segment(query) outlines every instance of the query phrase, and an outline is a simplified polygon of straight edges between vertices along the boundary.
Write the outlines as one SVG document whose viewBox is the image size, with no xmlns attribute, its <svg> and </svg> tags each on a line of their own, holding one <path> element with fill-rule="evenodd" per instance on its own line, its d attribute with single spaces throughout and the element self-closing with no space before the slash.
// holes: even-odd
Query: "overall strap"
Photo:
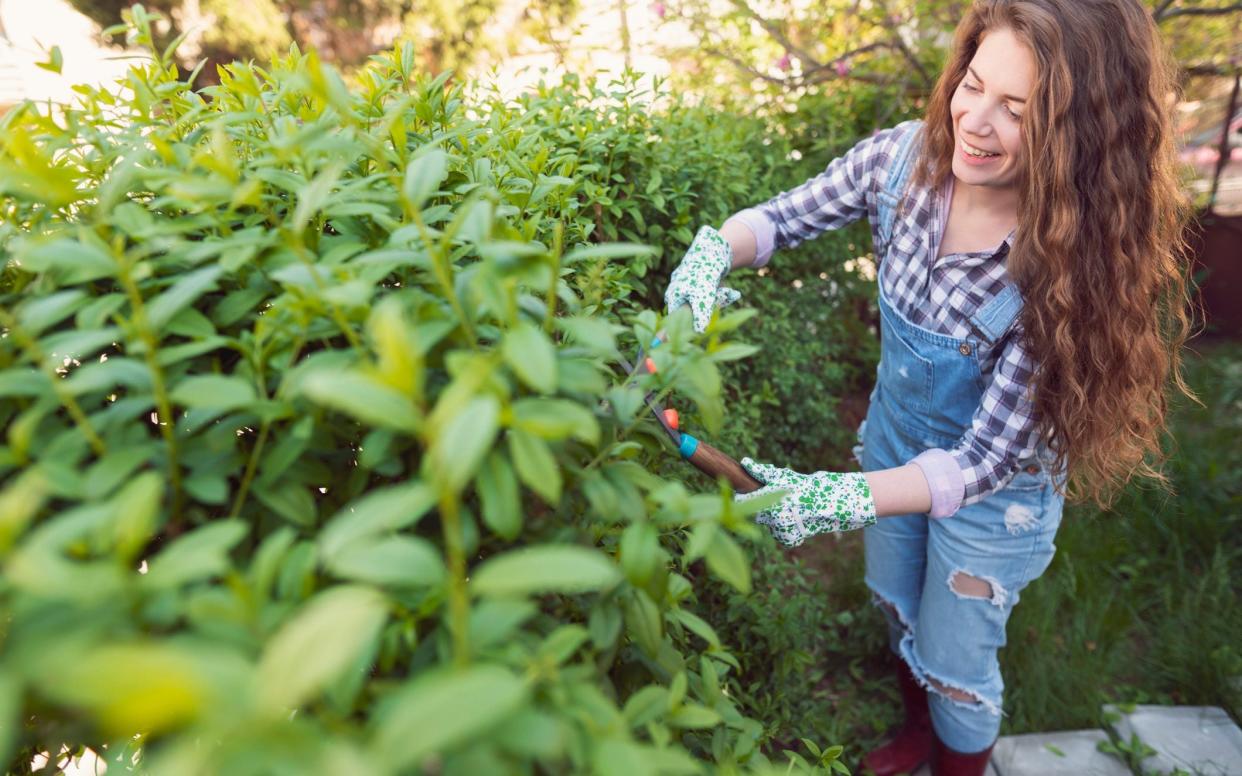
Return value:
<svg viewBox="0 0 1242 776">
<path fill-rule="evenodd" d="M 913 170 L 922 133 L 922 126 L 907 132 L 900 142 L 890 166 L 885 183 L 877 195 L 878 232 L 885 247 L 890 242 L 895 218 L 905 189 Z"/>
<path fill-rule="evenodd" d="M 1006 334 L 1016 321 L 1023 307 L 1023 302 L 1020 292 L 1012 283 L 1007 283 L 1001 292 L 979 308 L 971 318 L 971 322 L 976 331 L 990 344 L 997 342 Z"/>
</svg>

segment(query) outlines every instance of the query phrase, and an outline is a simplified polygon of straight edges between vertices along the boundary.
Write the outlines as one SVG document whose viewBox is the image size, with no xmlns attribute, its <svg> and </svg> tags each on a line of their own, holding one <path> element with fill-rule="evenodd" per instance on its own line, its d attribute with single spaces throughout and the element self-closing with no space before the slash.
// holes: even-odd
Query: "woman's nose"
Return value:
<svg viewBox="0 0 1242 776">
<path fill-rule="evenodd" d="M 961 117 L 959 123 L 961 130 L 968 134 L 980 137 L 986 137 L 990 135 L 992 131 L 991 123 L 986 110 L 980 108 L 977 108 L 966 111 Z"/>
</svg>

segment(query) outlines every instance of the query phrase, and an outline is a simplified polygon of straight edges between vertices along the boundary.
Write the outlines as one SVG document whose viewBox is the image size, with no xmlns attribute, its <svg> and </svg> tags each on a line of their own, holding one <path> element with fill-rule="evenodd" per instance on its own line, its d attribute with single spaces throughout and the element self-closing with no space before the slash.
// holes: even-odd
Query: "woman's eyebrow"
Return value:
<svg viewBox="0 0 1242 776">
<path fill-rule="evenodd" d="M 1003 95 L 1004 99 L 1020 103 L 1025 104 L 1026 100 L 1025 98 L 1009 95 Z M 968 65 L 968 71 L 980 84 L 984 84 L 984 81 L 973 68 L 974 67 Z"/>
</svg>

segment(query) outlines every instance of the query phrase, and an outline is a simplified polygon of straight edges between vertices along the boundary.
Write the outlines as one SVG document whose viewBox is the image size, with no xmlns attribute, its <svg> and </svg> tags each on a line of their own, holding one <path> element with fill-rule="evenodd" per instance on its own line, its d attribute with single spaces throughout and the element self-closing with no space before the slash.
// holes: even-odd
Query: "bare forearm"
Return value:
<svg viewBox="0 0 1242 776">
<path fill-rule="evenodd" d="M 906 464 L 905 466 L 864 473 L 875 504 L 877 518 L 915 513 L 927 513 L 931 508 L 931 493 L 922 470 L 916 464 Z"/>
<path fill-rule="evenodd" d="M 729 220 L 719 229 L 720 233 L 729 244 L 732 250 L 732 270 L 741 267 L 748 267 L 753 265 L 757 254 L 757 242 L 752 230 L 739 220 Z"/>
</svg>

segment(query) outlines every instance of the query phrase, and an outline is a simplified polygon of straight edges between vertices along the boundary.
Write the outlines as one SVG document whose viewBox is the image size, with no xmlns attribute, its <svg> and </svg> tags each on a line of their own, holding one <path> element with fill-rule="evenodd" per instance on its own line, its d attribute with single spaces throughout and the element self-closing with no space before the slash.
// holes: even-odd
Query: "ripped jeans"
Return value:
<svg viewBox="0 0 1242 776">
<path fill-rule="evenodd" d="M 1054 538 L 1061 520 L 1063 501 L 1039 461 L 1022 461 L 1022 468 L 1007 487 L 949 517 L 933 521 L 923 514 L 886 518 L 865 529 L 866 581 L 889 622 L 890 646 L 909 666 L 920 682 L 928 687 L 932 723 L 938 737 L 953 750 L 972 753 L 989 747 L 999 734 L 1004 686 L 996 652 L 1006 644 L 1006 624 L 1023 588 L 1043 573 L 1055 553 Z M 937 440 L 913 440 L 907 431 L 885 421 L 887 413 L 875 403 L 860 434 L 860 460 L 865 471 L 900 466 Z M 952 698 L 944 689 L 957 690 Z"/>
</svg>

